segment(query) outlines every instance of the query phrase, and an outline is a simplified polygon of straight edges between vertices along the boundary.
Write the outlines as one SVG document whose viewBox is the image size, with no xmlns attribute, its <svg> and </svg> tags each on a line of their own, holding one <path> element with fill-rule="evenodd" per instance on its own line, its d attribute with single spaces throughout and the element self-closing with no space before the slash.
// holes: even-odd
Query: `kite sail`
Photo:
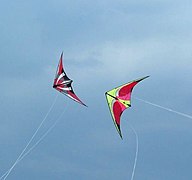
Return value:
<svg viewBox="0 0 192 180">
<path fill-rule="evenodd" d="M 85 106 L 86 106 L 76 95 L 73 90 L 72 85 L 71 85 L 73 81 L 70 79 L 69 79 L 64 70 L 63 65 L 63 54 L 62 52 L 60 59 L 57 70 L 56 75 L 54 81 L 53 88 L 54 88 L 60 92 L 67 96 L 73 100 Z"/>
<path fill-rule="evenodd" d="M 135 85 L 144 79 L 150 77 L 148 76 L 141 78 L 130 82 L 115 88 L 111 90 L 106 92 L 105 94 L 106 98 L 113 121 L 118 132 L 121 138 L 122 138 L 122 135 L 120 127 L 120 118 L 124 110 L 130 107 L 131 107 L 131 94 L 133 89 Z"/>
</svg>

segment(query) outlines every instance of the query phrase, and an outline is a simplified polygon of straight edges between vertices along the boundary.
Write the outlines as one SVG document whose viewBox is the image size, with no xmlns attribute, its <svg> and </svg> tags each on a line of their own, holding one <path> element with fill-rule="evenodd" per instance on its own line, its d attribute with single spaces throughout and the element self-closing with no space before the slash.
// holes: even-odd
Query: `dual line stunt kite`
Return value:
<svg viewBox="0 0 192 180">
<path fill-rule="evenodd" d="M 74 82 L 70 79 L 69 79 L 64 70 L 63 65 L 63 54 L 62 52 L 60 59 L 57 70 L 56 75 L 54 81 L 53 88 L 54 88 L 63 94 L 67 96 L 73 100 L 85 106 L 86 106 L 76 95 L 73 90 L 72 86 L 72 82 Z"/>
<path fill-rule="evenodd" d="M 150 77 L 148 76 L 141 78 L 130 82 L 128 83 L 115 88 L 105 93 L 106 97 L 110 112 L 112 116 L 113 121 L 118 132 L 121 138 L 122 138 L 122 135 L 120 127 L 120 118 L 124 110 L 130 107 L 131 107 L 131 94 L 133 89 L 135 85 L 144 79 Z"/>
</svg>

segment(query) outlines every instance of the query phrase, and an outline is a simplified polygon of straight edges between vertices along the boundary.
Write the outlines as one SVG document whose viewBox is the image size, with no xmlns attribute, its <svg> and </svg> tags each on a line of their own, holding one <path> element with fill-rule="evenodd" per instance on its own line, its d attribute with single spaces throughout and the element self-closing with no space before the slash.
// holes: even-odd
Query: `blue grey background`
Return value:
<svg viewBox="0 0 192 180">
<path fill-rule="evenodd" d="M 167 0 L 131 0 L 127 1 L 123 0 L 116 1 L 112 0 L 95 1 L 81 0 L 72 1 L 66 0 L 29 1 L 15 0 L 6 1 L 1 0 L 0 11 L 0 81 L 1 85 L 0 92 L 0 122 L 0 173 L 3 174 L 15 161 L 44 117 L 58 92 L 53 89 L 52 85 L 57 65 L 61 52 L 64 51 L 65 55 L 64 61 L 65 69 L 69 77 L 74 80 L 73 86 L 76 93 L 88 106 L 88 108 L 83 107 L 61 94 L 47 120 L 37 136 L 35 141 L 55 122 L 60 113 L 64 111 L 61 120 L 49 135 L 24 159 L 18 164 L 7 179 L 20 180 L 113 180 L 117 179 L 124 180 L 130 179 L 134 161 L 136 144 L 135 135 L 131 129 L 130 124 L 136 129 L 139 137 L 139 154 L 134 180 L 192 180 L 192 139 L 192 120 L 143 103 L 135 99 L 132 100 L 132 107 L 124 112 L 121 119 L 121 127 L 124 139 L 120 139 L 116 131 L 109 112 L 105 98 L 104 92 L 134 79 L 149 75 L 150 77 L 137 85 L 133 91 L 133 95 L 170 108 L 186 113 L 191 115 L 192 55 L 192 17 L 192 2 L 188 0 L 179 1 Z"/>
</svg>

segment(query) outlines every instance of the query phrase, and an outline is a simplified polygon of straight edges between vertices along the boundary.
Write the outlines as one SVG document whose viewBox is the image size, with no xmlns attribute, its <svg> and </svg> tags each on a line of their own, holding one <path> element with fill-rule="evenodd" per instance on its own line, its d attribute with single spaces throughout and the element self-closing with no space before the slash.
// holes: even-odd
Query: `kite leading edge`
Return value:
<svg viewBox="0 0 192 180">
<path fill-rule="evenodd" d="M 105 94 L 106 98 L 109 108 L 114 124 L 121 138 L 122 138 L 122 135 L 120 127 L 120 118 L 124 110 L 130 107 L 131 107 L 131 94 L 133 89 L 136 84 L 145 79 L 149 77 L 150 76 L 146 76 L 146 77 L 141 78 L 130 82 L 115 88 L 106 92 Z"/>
<path fill-rule="evenodd" d="M 54 88 L 58 91 L 67 96 L 73 100 L 85 106 L 86 106 L 76 95 L 73 90 L 72 86 L 72 82 L 74 82 L 70 79 L 69 79 L 64 70 L 63 65 L 63 54 L 62 52 L 60 59 L 56 73 L 53 85 L 53 89 Z"/>
</svg>

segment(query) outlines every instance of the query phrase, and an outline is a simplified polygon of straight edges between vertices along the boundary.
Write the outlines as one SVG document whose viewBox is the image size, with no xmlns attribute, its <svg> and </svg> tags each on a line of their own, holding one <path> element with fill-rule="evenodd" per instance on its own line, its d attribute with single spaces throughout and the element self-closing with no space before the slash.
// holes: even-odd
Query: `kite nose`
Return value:
<svg viewBox="0 0 192 180">
<path fill-rule="evenodd" d="M 56 88 L 56 85 L 53 85 L 53 88 Z"/>
</svg>

